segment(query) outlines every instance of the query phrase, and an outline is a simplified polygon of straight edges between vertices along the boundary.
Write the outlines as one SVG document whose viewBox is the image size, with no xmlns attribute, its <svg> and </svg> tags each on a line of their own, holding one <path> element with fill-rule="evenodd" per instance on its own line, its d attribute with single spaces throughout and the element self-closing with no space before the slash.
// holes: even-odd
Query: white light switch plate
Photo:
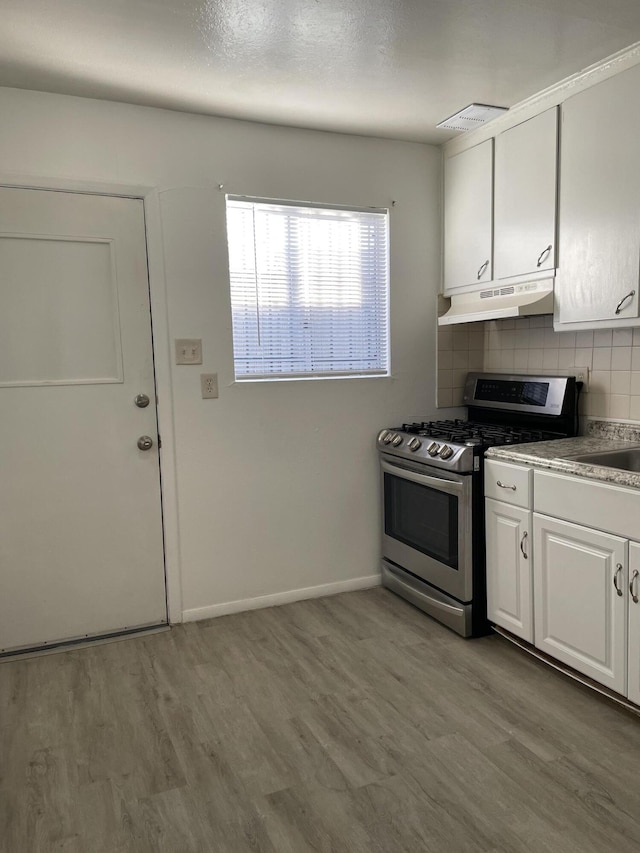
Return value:
<svg viewBox="0 0 640 853">
<path fill-rule="evenodd" d="M 218 398 L 218 378 L 216 373 L 211 374 L 200 374 L 201 384 L 201 393 L 202 399 L 213 399 Z"/>
<path fill-rule="evenodd" d="M 180 365 L 189 364 L 202 364 L 202 343 L 201 339 L 175 339 L 175 356 L 176 364 Z"/>
</svg>

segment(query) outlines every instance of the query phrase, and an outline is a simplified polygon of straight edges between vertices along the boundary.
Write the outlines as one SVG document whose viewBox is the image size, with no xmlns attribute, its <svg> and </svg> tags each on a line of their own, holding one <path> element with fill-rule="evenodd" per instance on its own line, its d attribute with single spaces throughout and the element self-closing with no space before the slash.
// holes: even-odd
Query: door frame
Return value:
<svg viewBox="0 0 640 853">
<path fill-rule="evenodd" d="M 164 541 L 165 578 L 168 620 L 170 624 L 183 622 L 181 572 L 179 538 L 175 441 L 171 371 L 171 350 L 169 332 L 168 311 L 159 192 L 159 187 L 124 184 L 107 183 L 61 178 L 37 177 L 4 173 L 0 170 L 0 187 L 47 190 L 83 194 L 114 196 L 142 200 L 144 211 L 154 365 L 156 388 L 156 408 L 161 445 L 159 451 L 161 485 L 161 507 Z"/>
</svg>

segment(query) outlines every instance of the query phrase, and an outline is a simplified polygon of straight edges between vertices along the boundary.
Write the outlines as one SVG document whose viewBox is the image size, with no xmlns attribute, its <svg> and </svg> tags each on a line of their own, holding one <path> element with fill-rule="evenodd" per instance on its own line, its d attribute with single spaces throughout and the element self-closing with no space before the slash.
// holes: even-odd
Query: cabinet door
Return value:
<svg viewBox="0 0 640 853">
<path fill-rule="evenodd" d="M 632 542 L 629 547 L 629 606 L 628 637 L 628 698 L 633 702 L 640 705 L 640 545 Z"/>
<path fill-rule="evenodd" d="M 536 647 L 609 688 L 622 694 L 626 693 L 627 667 L 626 653 L 627 643 L 627 540 L 534 513 L 534 583 L 535 643 Z"/>
<path fill-rule="evenodd" d="M 495 140 L 494 229 L 494 278 L 504 278 L 549 270 L 555 268 L 557 131 L 557 109 L 553 108 L 498 135 Z"/>
<path fill-rule="evenodd" d="M 487 498 L 485 502 L 486 516 L 487 609 L 488 620 L 529 642 L 533 642 L 533 608 L 531 542 L 531 511 Z"/>
<path fill-rule="evenodd" d="M 445 177 L 444 256 L 444 282 L 445 290 L 469 285 L 489 282 L 492 278 L 492 193 L 493 171 L 493 139 L 479 145 L 446 160 L 444 170 Z"/>
<path fill-rule="evenodd" d="M 615 325 L 616 320 L 639 317 L 640 217 L 640 171 L 638 167 L 638 140 L 640 136 L 640 66 L 636 66 L 568 99 L 562 109 L 560 194 L 559 199 L 559 227 L 560 249 L 556 294 L 557 321 L 561 323 L 606 320 Z"/>
</svg>

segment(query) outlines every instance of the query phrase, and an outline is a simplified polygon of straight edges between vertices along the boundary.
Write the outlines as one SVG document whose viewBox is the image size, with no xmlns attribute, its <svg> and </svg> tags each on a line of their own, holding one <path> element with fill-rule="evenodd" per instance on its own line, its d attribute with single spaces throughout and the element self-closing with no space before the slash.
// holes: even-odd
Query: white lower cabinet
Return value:
<svg viewBox="0 0 640 853">
<path fill-rule="evenodd" d="M 640 705 L 640 545 L 636 543 L 629 543 L 629 591 L 628 648 L 628 698 L 633 702 Z"/>
<path fill-rule="evenodd" d="M 485 465 L 485 495 L 487 584 L 487 611 L 489 621 L 534 645 L 539 650 L 640 706 L 640 542 L 636 542 L 640 490 L 538 469 L 490 458 Z"/>
<path fill-rule="evenodd" d="M 488 619 L 528 642 L 533 642 L 533 603 L 531 545 L 531 510 L 488 498 L 485 502 L 486 524 L 487 608 Z"/>
<path fill-rule="evenodd" d="M 533 520 L 535 560 L 533 568 L 534 606 L 535 619 L 534 642 L 536 647 L 603 685 L 623 695 L 627 693 L 628 543 L 626 539 L 535 513 Z"/>
</svg>

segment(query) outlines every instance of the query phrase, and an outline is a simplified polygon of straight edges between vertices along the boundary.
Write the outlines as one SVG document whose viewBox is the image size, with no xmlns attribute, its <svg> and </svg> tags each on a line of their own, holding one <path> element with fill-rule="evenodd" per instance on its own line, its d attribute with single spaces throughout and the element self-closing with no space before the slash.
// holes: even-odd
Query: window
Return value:
<svg viewBox="0 0 640 853">
<path fill-rule="evenodd" d="M 268 202 L 240 197 L 226 197 L 235 370 L 236 380 L 342 376 L 388 375 L 388 304 L 389 300 L 388 211 L 337 209 L 283 202 Z"/>
</svg>

